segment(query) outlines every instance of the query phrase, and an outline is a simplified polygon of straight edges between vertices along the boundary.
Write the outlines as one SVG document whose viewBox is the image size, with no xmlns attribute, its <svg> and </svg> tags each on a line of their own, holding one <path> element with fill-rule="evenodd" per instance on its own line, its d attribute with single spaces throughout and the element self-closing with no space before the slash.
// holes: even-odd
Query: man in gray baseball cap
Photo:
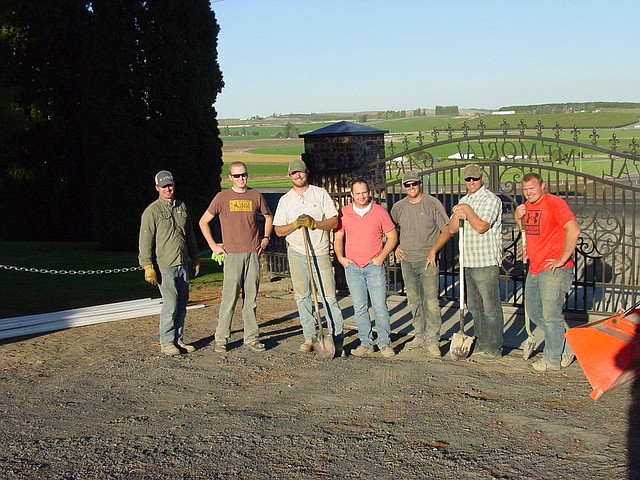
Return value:
<svg viewBox="0 0 640 480">
<path fill-rule="evenodd" d="M 337 354 L 341 355 L 343 351 L 343 316 L 337 301 L 334 273 L 330 255 L 330 233 L 338 225 L 338 212 L 333 201 L 325 189 L 308 183 L 308 171 L 305 163 L 300 158 L 290 162 L 288 169 L 289 177 L 293 185 L 292 189 L 280 198 L 274 215 L 273 224 L 278 237 L 286 237 L 287 254 L 295 298 L 298 308 L 305 341 L 300 347 L 301 352 L 311 352 L 313 348 L 313 341 L 316 336 L 315 320 L 313 315 L 311 291 L 304 235 L 308 234 L 309 249 L 312 264 L 317 267 L 318 280 L 320 284 L 318 290 L 323 296 L 322 301 L 325 306 L 328 327 L 333 336 Z"/>
<path fill-rule="evenodd" d="M 184 323 L 189 293 L 189 275 L 187 264 L 190 257 L 196 276 L 199 272 L 199 260 L 196 239 L 190 215 L 184 202 L 175 198 L 175 183 L 172 173 L 163 169 L 155 175 L 155 186 L 159 198 L 149 205 L 142 214 L 139 241 L 139 262 L 144 270 L 144 278 L 148 283 L 158 286 L 163 300 L 159 326 L 161 352 L 170 356 L 193 352 L 196 348 L 183 342 Z"/>
<path fill-rule="evenodd" d="M 155 185 L 159 187 L 165 187 L 169 185 L 175 185 L 175 183 L 171 172 L 163 170 L 156 174 L 155 179 Z"/>
</svg>

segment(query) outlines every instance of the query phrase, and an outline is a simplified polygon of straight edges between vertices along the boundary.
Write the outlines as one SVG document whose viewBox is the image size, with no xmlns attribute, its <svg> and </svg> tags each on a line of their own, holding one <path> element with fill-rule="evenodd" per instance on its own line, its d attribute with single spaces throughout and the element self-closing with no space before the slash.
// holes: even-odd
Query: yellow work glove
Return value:
<svg viewBox="0 0 640 480">
<path fill-rule="evenodd" d="M 212 260 L 216 261 L 219 265 L 222 265 L 224 260 L 224 255 L 223 253 L 219 253 L 219 254 L 212 253 L 212 257 L 211 255 Z"/>
<path fill-rule="evenodd" d="M 296 220 L 296 228 L 306 227 L 307 228 L 311 230 L 313 230 L 316 228 L 316 224 L 314 219 L 310 216 L 306 214 L 304 214 L 299 216 Z"/>
<path fill-rule="evenodd" d="M 157 275 L 153 265 L 145 265 L 144 267 L 143 265 L 144 271 L 144 275 L 145 281 L 146 281 L 152 285 L 157 285 Z"/>
</svg>

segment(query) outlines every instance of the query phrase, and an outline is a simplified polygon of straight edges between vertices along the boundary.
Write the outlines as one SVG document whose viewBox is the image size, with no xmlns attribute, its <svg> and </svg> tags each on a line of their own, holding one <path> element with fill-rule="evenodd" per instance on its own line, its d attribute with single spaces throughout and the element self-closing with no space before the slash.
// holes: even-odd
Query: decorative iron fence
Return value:
<svg viewBox="0 0 640 480">
<path fill-rule="evenodd" d="M 503 261 L 501 275 L 501 294 L 503 302 L 514 305 L 522 305 L 522 287 L 525 275 L 521 253 L 521 237 L 513 219 L 513 211 L 522 201 L 520 183 L 523 176 L 530 171 L 538 172 L 545 181 L 547 191 L 566 200 L 574 213 L 581 228 L 581 233 L 574 257 L 576 262 L 573 288 L 566 301 L 566 310 L 578 312 L 610 313 L 640 301 L 640 248 L 636 239 L 640 231 L 640 221 L 637 217 L 640 194 L 640 158 L 635 137 L 624 151 L 619 151 L 620 141 L 614 133 L 606 149 L 595 128 L 589 135 L 590 143 L 579 142 L 580 131 L 574 126 L 565 139 L 561 134 L 562 128 L 557 124 L 551 131 L 553 136 L 544 136 L 546 131 L 539 122 L 531 133 L 521 121 L 515 133 L 509 133 L 509 125 L 504 121 L 500 132 L 486 132 L 481 122 L 473 136 L 466 124 L 459 133 L 450 128 L 444 132 L 431 131 L 432 142 L 425 145 L 422 132 L 417 136 L 418 146 L 412 149 L 407 137 L 401 142 L 405 150 L 397 154 L 393 142 L 389 146 L 392 155 L 361 167 L 356 171 L 327 175 L 315 174 L 315 183 L 325 186 L 340 207 L 349 201 L 345 179 L 359 177 L 369 180 L 374 200 L 388 209 L 404 195 L 400 180 L 406 171 L 413 170 L 423 177 L 425 193 L 438 197 L 448 212 L 466 192 L 461 171 L 467 163 L 473 162 L 485 167 L 485 185 L 502 199 L 503 207 Z M 443 248 L 440 257 L 441 295 L 450 301 L 458 298 L 457 242 L 455 238 Z M 267 260 L 269 270 L 273 273 L 288 274 L 284 241 L 280 240 L 272 245 Z M 401 292 L 403 288 L 400 268 L 391 254 L 388 264 L 388 284 L 390 292 Z M 578 170 L 586 154 L 607 163 L 600 178 Z M 446 145 L 454 153 L 442 159 L 431 151 Z M 338 192 L 333 189 L 334 185 L 342 185 Z"/>
</svg>

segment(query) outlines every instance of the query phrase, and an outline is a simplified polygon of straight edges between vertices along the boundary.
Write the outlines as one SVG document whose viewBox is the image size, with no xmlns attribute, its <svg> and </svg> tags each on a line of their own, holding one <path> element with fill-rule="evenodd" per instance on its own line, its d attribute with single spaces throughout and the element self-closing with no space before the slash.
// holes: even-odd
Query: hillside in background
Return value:
<svg viewBox="0 0 640 480">
<path fill-rule="evenodd" d="M 284 139 L 296 139 L 300 134 L 318 129 L 339 121 L 349 121 L 389 131 L 391 135 L 418 132 L 445 131 L 450 128 L 454 130 L 461 130 L 465 125 L 471 130 L 477 130 L 481 122 L 486 130 L 501 130 L 505 123 L 513 130 L 522 122 L 531 130 L 539 121 L 545 128 L 550 128 L 558 122 L 563 128 L 594 129 L 606 129 L 629 128 L 640 123 L 640 103 L 622 102 L 592 102 L 582 104 L 570 103 L 522 106 L 502 107 L 498 110 L 460 109 L 458 115 L 435 115 L 435 110 L 423 109 L 397 112 L 341 112 L 277 115 L 266 117 L 256 117 L 249 119 L 233 119 L 219 120 L 221 137 L 225 142 L 243 140 Z"/>
<path fill-rule="evenodd" d="M 551 113 L 574 112 L 596 112 L 603 109 L 633 109 L 640 108 L 640 103 L 630 102 L 571 102 L 567 103 L 561 103 L 530 105 L 510 106 L 498 108 L 498 111 L 513 111 L 517 113 Z"/>
<path fill-rule="evenodd" d="M 344 120 L 359 123 L 369 123 L 385 120 L 435 116 L 436 108 L 423 108 L 419 107 L 414 109 L 377 111 L 341 112 L 276 114 L 264 117 L 256 116 L 242 119 L 232 118 L 219 120 L 220 126 L 247 126 L 263 124 L 274 125 L 283 125 L 289 122 L 296 124 L 311 123 L 330 123 Z M 640 103 L 632 102 L 569 102 L 565 103 L 556 103 L 529 105 L 515 105 L 501 107 L 495 110 L 474 108 L 459 108 L 459 116 L 468 116 L 489 115 L 493 112 L 509 112 L 535 114 L 584 112 L 593 113 L 603 110 L 640 109 Z"/>
</svg>

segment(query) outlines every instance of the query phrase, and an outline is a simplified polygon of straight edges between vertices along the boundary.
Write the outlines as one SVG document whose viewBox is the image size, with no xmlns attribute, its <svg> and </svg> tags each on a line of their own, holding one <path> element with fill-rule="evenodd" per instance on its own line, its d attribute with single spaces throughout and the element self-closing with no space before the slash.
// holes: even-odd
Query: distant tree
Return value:
<svg viewBox="0 0 640 480">
<path fill-rule="evenodd" d="M 294 138 L 298 136 L 299 135 L 299 131 L 297 127 L 290 122 L 288 122 L 284 125 L 283 130 L 283 137 L 286 138 Z"/>
<path fill-rule="evenodd" d="M 357 116 L 356 122 L 359 123 L 366 123 L 368 119 L 368 115 L 366 114 L 361 114 Z"/>
<path fill-rule="evenodd" d="M 439 106 L 439 105 L 435 107 L 435 115 L 444 115 L 455 116 L 459 115 L 459 110 L 458 106 L 454 105 L 450 106 Z"/>
</svg>

